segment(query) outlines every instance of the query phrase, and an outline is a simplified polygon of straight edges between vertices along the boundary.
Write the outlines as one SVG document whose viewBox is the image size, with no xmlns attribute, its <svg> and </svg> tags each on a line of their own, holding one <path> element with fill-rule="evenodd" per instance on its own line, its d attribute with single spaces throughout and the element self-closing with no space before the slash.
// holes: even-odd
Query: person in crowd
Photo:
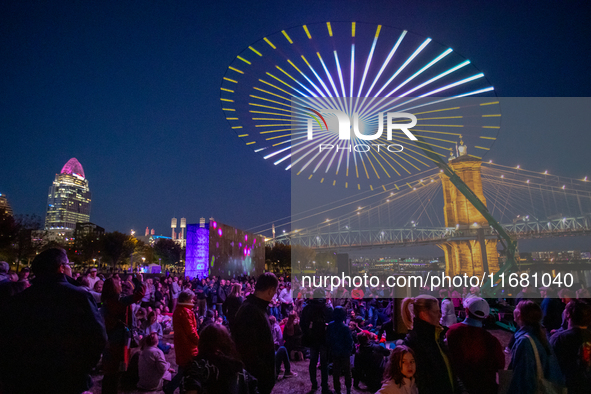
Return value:
<svg viewBox="0 0 591 394">
<path fill-rule="evenodd" d="M 385 368 L 385 357 L 390 356 L 390 351 L 384 347 L 376 344 L 370 340 L 370 336 L 368 332 L 364 331 L 356 335 L 359 346 L 355 355 L 354 372 L 353 376 L 355 387 L 358 388 L 360 382 L 364 383 L 371 392 L 377 391 L 381 386 L 382 381 Z"/>
<path fill-rule="evenodd" d="M 548 341 L 546 333 L 541 324 L 543 315 L 540 306 L 532 301 L 528 300 L 519 302 L 514 311 L 514 320 L 520 328 L 514 335 L 515 340 L 512 347 L 512 356 L 509 369 L 513 371 L 513 376 L 508 388 L 507 394 L 534 394 L 537 390 L 538 380 L 543 378 L 561 386 L 564 381 L 559 365 Z M 537 376 L 537 358 L 539 358 L 544 376 Z"/>
<path fill-rule="evenodd" d="M 462 308 L 462 303 L 463 301 L 462 296 L 456 287 L 450 287 L 449 291 L 449 295 L 453 303 L 455 309 L 458 310 Z"/>
<path fill-rule="evenodd" d="M 199 327 L 198 333 L 199 332 L 200 334 L 202 330 L 207 326 L 211 324 L 214 324 L 216 320 L 216 311 L 211 309 L 207 310 L 207 311 L 205 316 Z"/>
<path fill-rule="evenodd" d="M 277 322 L 275 316 L 269 316 L 269 322 L 271 327 L 275 349 L 276 373 L 276 377 L 278 378 L 281 372 L 281 365 L 284 364 L 285 372 L 283 378 L 287 378 L 297 376 L 297 374 L 291 371 L 291 365 L 289 357 L 289 353 L 284 345 L 284 342 L 281 328 Z"/>
<path fill-rule="evenodd" d="M 235 329 L 232 333 L 238 351 L 247 371 L 257 379 L 260 394 L 270 394 L 275 384 L 275 376 L 276 372 L 274 343 L 266 309 L 276 292 L 278 281 L 275 275 L 271 273 L 263 273 L 257 280 L 253 294 L 246 298 L 236 315 L 235 322 Z"/>
<path fill-rule="evenodd" d="M 91 388 L 92 382 L 89 373 L 96 365 L 105 346 L 107 338 L 104 325 L 92 295 L 83 289 L 68 282 L 64 274 L 65 268 L 69 263 L 66 251 L 60 248 L 50 248 L 37 255 L 32 262 L 32 270 L 35 276 L 30 287 L 12 297 L 0 312 L 0 386 L 5 394 L 30 394 L 47 393 L 49 388 L 53 392 L 63 394 L 78 394 Z"/>
<path fill-rule="evenodd" d="M 91 268 L 89 273 L 86 277 L 88 278 L 89 286 L 87 286 L 91 289 L 93 289 L 96 282 L 100 281 L 101 280 L 97 275 L 97 269 L 95 268 Z"/>
<path fill-rule="evenodd" d="M 234 283 L 231 287 L 231 291 L 223 305 L 223 313 L 226 317 L 231 331 L 232 330 L 235 319 L 236 314 L 243 302 L 243 299 L 241 295 L 242 288 L 239 283 Z"/>
<path fill-rule="evenodd" d="M 171 372 L 170 363 L 165 360 L 164 352 L 158 348 L 159 339 L 157 333 L 153 332 L 142 338 L 142 344 L 138 364 L 139 380 L 137 387 L 142 390 L 151 391 L 161 390 L 165 380 L 170 380 Z"/>
<path fill-rule="evenodd" d="M 562 324 L 562 315 L 565 308 L 565 305 L 560 298 L 556 298 L 555 288 L 547 287 L 541 287 L 540 292 L 541 296 L 543 299 L 540 306 L 542 310 L 543 314 L 542 324 L 547 331 L 548 332 L 559 329 Z"/>
<path fill-rule="evenodd" d="M 142 335 L 145 336 L 155 333 L 158 338 L 158 347 L 164 354 L 168 354 L 171 348 L 171 346 L 167 344 L 163 341 L 163 333 L 162 326 L 157 320 L 157 315 L 155 311 L 153 311 L 148 314 L 146 321 L 141 328 Z"/>
<path fill-rule="evenodd" d="M 227 298 L 227 294 L 225 288 L 225 280 L 221 278 L 217 284 L 216 290 L 217 296 L 215 306 L 217 313 L 218 316 L 223 316 L 223 305 Z"/>
<path fill-rule="evenodd" d="M 0 261 L 0 284 L 5 282 L 9 282 L 10 280 L 9 274 L 8 274 L 10 270 L 10 267 L 8 263 L 4 261 Z"/>
<path fill-rule="evenodd" d="M 386 342 L 391 342 L 401 338 L 399 333 L 398 335 L 395 325 L 395 308 L 391 307 L 389 319 L 378 328 L 378 335 L 377 333 L 378 340 L 381 340 L 385 332 L 386 339 L 385 337 Z"/>
<path fill-rule="evenodd" d="M 561 329 L 564 330 L 568 329 L 568 320 L 566 316 L 566 306 L 575 299 L 575 294 L 573 290 L 565 288 L 562 288 L 558 293 L 558 295 L 560 299 L 565 306 L 565 309 L 562 314 L 562 318 Z"/>
<path fill-rule="evenodd" d="M 18 277 L 18 281 L 24 283 L 25 287 L 26 288 L 30 286 L 29 280 L 28 280 L 30 273 L 30 269 L 27 267 L 23 267 L 19 272 Z"/>
<path fill-rule="evenodd" d="M 483 322 L 488 316 L 490 312 L 490 307 L 484 299 L 475 297 L 465 300 L 466 319 L 462 322 L 450 326 L 446 334 L 452 368 L 459 379 L 463 384 L 466 393 L 483 394 L 497 394 L 496 372 L 504 368 L 505 364 L 504 354 L 500 343 L 497 338 L 483 328 Z"/>
<path fill-rule="evenodd" d="M 575 294 L 577 299 L 585 300 L 590 303 L 591 299 L 591 294 L 588 289 L 584 288 L 580 288 L 582 289 L 578 289 Z"/>
<path fill-rule="evenodd" d="M 144 308 L 152 307 L 153 305 L 154 287 L 153 282 L 151 278 L 149 278 L 145 280 L 145 292 L 144 296 L 141 300 L 141 306 Z"/>
<path fill-rule="evenodd" d="M 28 286 L 28 282 L 18 280 L 18 275 L 12 272 L 8 272 L 9 280 L 0 283 L 0 307 L 7 303 L 11 297 L 25 290 Z"/>
<path fill-rule="evenodd" d="M 101 304 L 101 294 L 103 289 L 104 283 L 102 280 L 98 280 L 94 285 L 94 286 L 90 291 L 94 298 L 97 303 L 97 304 Z"/>
<path fill-rule="evenodd" d="M 284 326 L 283 333 L 283 338 L 285 341 L 285 346 L 287 350 L 291 360 L 295 360 L 299 358 L 296 355 L 297 352 L 301 352 L 302 350 L 301 342 L 302 338 L 302 330 L 298 320 L 296 311 L 292 311 L 288 316 L 287 320 Z"/>
<path fill-rule="evenodd" d="M 328 356 L 326 344 L 326 327 L 328 322 L 332 321 L 332 309 L 327 306 L 324 298 L 325 294 L 324 289 L 318 288 L 314 290 L 313 297 L 303 309 L 301 319 L 301 325 L 303 333 L 302 344 L 310 349 L 309 375 L 312 385 L 312 390 L 318 390 L 317 375 L 317 365 L 320 358 L 321 385 L 323 393 L 329 393 L 328 382 Z"/>
<path fill-rule="evenodd" d="M 395 348 L 391 353 L 387 364 L 385 368 L 382 388 L 375 394 L 418 394 L 419 392 L 414 376 L 417 370 L 417 367 L 413 350 L 407 346 L 401 345 Z"/>
<path fill-rule="evenodd" d="M 444 330 L 439 323 L 441 316 L 438 300 L 434 297 L 427 295 L 421 295 L 414 298 L 405 298 L 402 303 L 401 313 L 404 324 L 410 330 L 403 342 L 414 351 L 417 368 L 417 386 L 420 394 L 454 394 L 454 379 L 444 342 Z"/>
<path fill-rule="evenodd" d="M 170 288 L 172 300 L 172 310 L 174 311 L 176 308 L 176 303 L 177 305 L 179 295 L 181 291 L 181 287 L 180 287 L 178 282 L 179 278 L 177 277 L 173 277 L 172 280 L 172 284 Z"/>
<path fill-rule="evenodd" d="M 104 318 L 106 331 L 108 336 L 108 342 L 103 354 L 103 365 L 104 377 L 102 383 L 102 393 L 105 394 L 117 393 L 118 388 L 121 375 L 127 368 L 129 361 L 130 342 L 133 335 L 133 329 L 136 325 L 135 318 L 131 305 L 141 300 L 144 295 L 145 287 L 139 284 L 131 295 L 123 295 L 122 291 L 121 280 L 117 277 L 112 277 L 105 281 L 101 295 L 101 300 L 103 304 L 101 311 Z"/>
<path fill-rule="evenodd" d="M 565 377 L 566 385 L 569 394 L 577 394 L 588 393 L 591 385 L 591 306 L 580 300 L 572 300 L 567 305 L 565 311 L 565 316 L 568 323 L 568 329 L 557 331 L 550 339 L 550 343 L 555 354 L 562 372 Z"/>
<path fill-rule="evenodd" d="M 246 370 L 234 343 L 225 327 L 221 325 L 213 324 L 203 330 L 198 347 L 198 356 L 192 359 L 184 371 L 183 390 L 184 394 L 257 394 L 257 380 Z"/>
<path fill-rule="evenodd" d="M 208 286 L 206 281 L 204 277 L 200 282 L 198 282 L 195 288 L 196 300 L 196 305 L 198 309 L 198 313 L 199 317 L 204 317 L 207 310 Z"/>
<path fill-rule="evenodd" d="M 453 302 L 449 298 L 449 291 L 446 289 L 442 289 L 439 291 L 439 295 L 442 300 L 441 303 L 441 311 L 442 315 L 441 319 L 440 324 L 445 327 L 449 327 L 452 325 L 457 323 L 457 318 L 455 314 L 455 308 Z M 469 300 L 470 298 L 466 299 Z"/>
<path fill-rule="evenodd" d="M 162 283 L 158 282 L 154 285 L 155 290 L 154 293 L 154 308 L 158 308 L 166 303 L 165 297 L 163 289 Z"/>
<path fill-rule="evenodd" d="M 521 292 L 518 293 L 515 300 L 515 305 L 517 305 L 522 301 L 528 300 L 532 300 L 538 298 L 539 298 L 539 296 L 536 291 L 536 289 L 532 286 L 525 286 L 524 288 L 523 286 Z"/>
<path fill-rule="evenodd" d="M 294 308 L 293 294 L 290 281 L 281 291 L 278 298 L 281 303 L 281 312 L 283 317 L 287 317 L 289 313 Z"/>
<path fill-rule="evenodd" d="M 346 312 L 341 306 L 337 306 L 334 310 L 333 315 L 333 320 L 327 325 L 326 338 L 327 346 L 332 357 L 333 365 L 333 383 L 336 394 L 341 394 L 341 386 L 340 377 L 344 375 L 347 394 L 351 394 L 352 383 L 350 358 L 354 351 L 354 345 L 350 330 L 344 322 L 346 317 Z"/>
<path fill-rule="evenodd" d="M 172 394 L 180 385 L 185 369 L 191 361 L 198 353 L 199 337 L 196 319 L 193 311 L 194 305 L 194 293 L 190 290 L 183 290 L 179 295 L 176 308 L 173 313 L 174 340 L 176 361 L 178 368 L 178 372 L 164 388 L 165 394 Z"/>
</svg>

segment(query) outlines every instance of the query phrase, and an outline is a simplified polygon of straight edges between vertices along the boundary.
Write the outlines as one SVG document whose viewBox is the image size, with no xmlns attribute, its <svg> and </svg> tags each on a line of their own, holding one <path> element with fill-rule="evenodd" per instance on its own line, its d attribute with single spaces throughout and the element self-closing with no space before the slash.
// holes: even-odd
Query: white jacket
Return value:
<svg viewBox="0 0 591 394">
<path fill-rule="evenodd" d="M 138 366 L 139 368 L 139 377 L 138 388 L 146 390 L 160 390 L 162 387 L 162 383 L 163 377 L 170 367 L 170 363 L 166 361 L 163 352 L 158 347 L 154 346 L 155 347 L 147 347 L 140 353 Z"/>
<path fill-rule="evenodd" d="M 441 308 L 442 316 L 440 322 L 440 324 L 446 327 L 450 327 L 452 325 L 457 323 L 457 318 L 455 313 L 455 309 L 452 301 L 446 298 L 442 301 Z"/>
<path fill-rule="evenodd" d="M 415 383 L 415 379 L 404 378 L 403 380 L 404 384 L 399 387 L 393 380 L 387 381 L 389 382 L 383 384 L 379 391 L 375 394 L 418 394 L 419 392 L 417 387 Z"/>
</svg>

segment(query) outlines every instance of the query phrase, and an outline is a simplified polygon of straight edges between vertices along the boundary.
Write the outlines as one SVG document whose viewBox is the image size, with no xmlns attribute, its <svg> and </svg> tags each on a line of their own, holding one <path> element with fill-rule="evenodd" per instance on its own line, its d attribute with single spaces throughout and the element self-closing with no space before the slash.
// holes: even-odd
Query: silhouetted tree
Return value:
<svg viewBox="0 0 591 394">
<path fill-rule="evenodd" d="M 116 232 L 106 233 L 101 237 L 102 250 L 101 254 L 111 262 L 113 269 L 115 269 L 117 265 L 121 263 L 132 254 L 138 241 L 138 240 L 126 234 L 115 231 Z"/>
<path fill-rule="evenodd" d="M 176 263 L 180 261 L 182 251 L 180 246 L 174 241 L 170 239 L 159 239 L 154 245 L 154 252 L 158 259 L 159 257 L 163 265 L 171 265 L 176 266 Z"/>
</svg>

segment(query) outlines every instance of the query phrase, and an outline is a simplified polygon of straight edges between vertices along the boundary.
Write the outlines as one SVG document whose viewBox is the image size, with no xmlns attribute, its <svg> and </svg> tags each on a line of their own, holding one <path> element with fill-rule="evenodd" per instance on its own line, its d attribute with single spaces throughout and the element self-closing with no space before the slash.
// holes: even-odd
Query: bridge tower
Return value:
<svg viewBox="0 0 591 394">
<path fill-rule="evenodd" d="M 444 214 L 446 227 L 455 228 L 455 235 L 443 243 L 438 245 L 444 252 L 446 263 L 446 274 L 451 276 L 464 274 L 481 276 L 485 272 L 495 272 L 499 270 L 497 246 L 497 237 L 493 234 L 487 221 L 466 198 L 450 181 L 446 174 L 440 173 L 444 197 Z M 481 160 L 467 155 L 466 148 L 463 144 L 458 150 L 458 158 L 450 157 L 449 165 L 452 169 L 478 197 L 486 206 L 486 201 L 482 191 L 481 168 Z"/>
</svg>

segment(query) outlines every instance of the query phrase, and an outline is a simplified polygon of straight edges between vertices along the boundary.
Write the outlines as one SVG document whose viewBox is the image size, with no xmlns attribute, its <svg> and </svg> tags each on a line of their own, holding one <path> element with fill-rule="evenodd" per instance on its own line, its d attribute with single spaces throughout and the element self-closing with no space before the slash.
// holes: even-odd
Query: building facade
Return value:
<svg viewBox="0 0 591 394">
<path fill-rule="evenodd" d="M 233 227 L 217 222 L 211 218 L 207 224 L 203 217 L 198 224 L 187 224 L 186 228 L 187 232 L 185 266 L 185 275 L 190 278 L 209 276 L 213 275 L 228 278 L 236 277 L 242 275 L 250 275 L 257 276 L 265 271 L 265 257 L 264 236 L 237 229 Z"/>
<path fill-rule="evenodd" d="M 4 213 L 9 216 L 13 216 L 13 212 L 11 207 L 5 194 L 0 193 L 0 213 Z"/>
<path fill-rule="evenodd" d="M 91 195 L 88 181 L 85 177 L 84 171 L 81 165 L 76 158 L 71 158 L 64 166 L 59 174 L 56 174 L 53 184 L 49 188 L 46 218 L 45 219 L 45 229 L 48 240 L 61 241 L 73 237 L 77 223 L 88 223 L 90 218 L 91 204 Z"/>
</svg>

